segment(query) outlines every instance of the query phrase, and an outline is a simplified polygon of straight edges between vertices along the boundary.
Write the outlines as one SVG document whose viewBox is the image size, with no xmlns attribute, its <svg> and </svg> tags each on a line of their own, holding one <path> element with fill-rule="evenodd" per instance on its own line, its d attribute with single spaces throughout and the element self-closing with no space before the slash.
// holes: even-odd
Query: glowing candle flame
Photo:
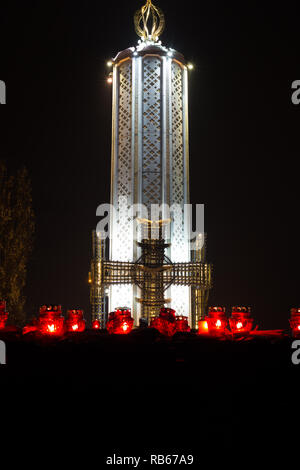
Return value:
<svg viewBox="0 0 300 470">
<path fill-rule="evenodd" d="M 198 333 L 200 334 L 204 334 L 208 333 L 209 328 L 208 323 L 208 322 L 204 320 L 200 320 L 198 323 Z"/>
<path fill-rule="evenodd" d="M 219 328 L 220 328 L 222 324 L 221 320 L 218 319 L 216 322 L 216 327 Z"/>
<path fill-rule="evenodd" d="M 49 324 L 47 328 L 50 333 L 51 331 L 51 333 L 55 331 L 55 325 L 53 324 Z"/>
<path fill-rule="evenodd" d="M 236 325 L 237 329 L 241 329 L 243 326 L 242 322 L 238 322 Z"/>
<path fill-rule="evenodd" d="M 72 330 L 74 331 L 78 330 L 78 324 L 74 324 L 73 326 L 72 324 Z"/>
</svg>

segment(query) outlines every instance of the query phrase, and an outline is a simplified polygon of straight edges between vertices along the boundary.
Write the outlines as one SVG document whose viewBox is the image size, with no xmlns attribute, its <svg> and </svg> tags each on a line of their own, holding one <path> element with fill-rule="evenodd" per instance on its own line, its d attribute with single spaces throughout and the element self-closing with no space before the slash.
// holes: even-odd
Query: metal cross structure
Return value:
<svg viewBox="0 0 300 470">
<path fill-rule="evenodd" d="M 162 237 L 163 231 L 160 226 L 158 238 L 152 239 L 150 231 L 138 244 L 141 249 L 141 256 L 134 262 L 111 261 L 106 259 L 105 252 L 105 238 L 93 231 L 93 255 L 89 280 L 91 287 L 92 318 L 100 320 L 101 327 L 105 328 L 107 316 L 106 299 L 109 286 L 122 284 L 135 285 L 139 287 L 141 295 L 137 300 L 141 305 L 141 319 L 145 324 L 149 324 L 152 318 L 158 316 L 160 310 L 166 303 L 170 303 L 171 299 L 165 298 L 165 292 L 172 285 L 187 286 L 191 287 L 192 307 L 190 318 L 191 327 L 196 330 L 199 320 L 204 318 L 208 298 L 209 290 L 212 286 L 212 265 L 205 263 L 205 244 L 194 251 L 194 261 L 185 263 L 173 263 L 165 253 L 165 249 L 169 247 Z M 147 227 L 151 227 L 150 220 Z"/>
</svg>

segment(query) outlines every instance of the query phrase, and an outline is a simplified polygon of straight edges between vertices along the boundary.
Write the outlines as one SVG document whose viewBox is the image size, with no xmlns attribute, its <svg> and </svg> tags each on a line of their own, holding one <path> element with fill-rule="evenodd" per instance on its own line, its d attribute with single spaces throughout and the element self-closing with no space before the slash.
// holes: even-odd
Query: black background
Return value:
<svg viewBox="0 0 300 470">
<path fill-rule="evenodd" d="M 298 283 L 299 250 L 298 245 L 298 171 L 300 107 L 291 103 L 291 83 L 300 78 L 299 43 L 299 7 L 293 2 L 220 1 L 208 2 L 176 2 L 161 0 L 157 2 L 166 14 L 166 28 L 161 38 L 164 44 L 181 52 L 196 66 L 190 74 L 189 93 L 191 202 L 205 204 L 205 228 L 208 234 L 208 261 L 214 264 L 214 287 L 209 300 L 210 305 L 251 305 L 256 319 L 262 328 L 287 328 L 290 307 L 299 306 Z M 111 88 L 106 82 L 106 61 L 119 51 L 137 43 L 132 14 L 143 3 L 117 1 L 113 2 L 46 1 L 7 2 L 1 6 L 0 79 L 7 83 L 7 104 L 0 109 L 0 154 L 13 170 L 25 162 L 31 174 L 33 186 L 33 199 L 37 225 L 35 247 L 29 270 L 27 290 L 29 314 L 34 314 L 42 303 L 60 303 L 66 308 L 82 307 L 89 313 L 89 293 L 87 281 L 90 259 L 91 232 L 98 222 L 95 213 L 98 205 L 110 200 Z"/>
</svg>

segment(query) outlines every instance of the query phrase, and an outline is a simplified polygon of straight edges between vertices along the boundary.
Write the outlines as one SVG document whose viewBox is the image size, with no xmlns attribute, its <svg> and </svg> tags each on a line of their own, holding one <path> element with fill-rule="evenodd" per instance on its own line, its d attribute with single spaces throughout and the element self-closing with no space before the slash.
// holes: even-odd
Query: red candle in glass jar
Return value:
<svg viewBox="0 0 300 470">
<path fill-rule="evenodd" d="M 207 321 L 209 335 L 210 334 L 215 335 L 221 335 L 225 334 L 226 329 L 228 321 L 225 312 L 225 307 L 214 306 L 209 308 L 208 314 L 205 318 L 206 323 Z"/>
<path fill-rule="evenodd" d="M 0 301 L 0 330 L 4 329 L 6 325 L 6 322 L 8 318 L 8 312 L 6 312 L 6 302 L 4 301 Z"/>
<path fill-rule="evenodd" d="M 150 328 L 154 328 L 158 330 L 161 334 L 168 336 L 172 336 L 175 334 L 176 330 L 176 312 L 175 310 L 171 308 L 164 307 L 160 309 L 160 315 L 154 318 L 153 317 L 150 323 Z"/>
<path fill-rule="evenodd" d="M 115 309 L 115 311 L 110 313 L 108 321 L 106 327 L 110 334 L 128 334 L 132 329 L 134 320 L 131 316 L 131 310 L 126 307 L 122 307 Z"/>
<path fill-rule="evenodd" d="M 67 318 L 65 323 L 66 331 L 69 332 L 83 332 L 85 329 L 85 323 L 86 323 L 83 317 L 83 310 L 77 309 L 67 310 Z"/>
<path fill-rule="evenodd" d="M 198 325 L 198 334 L 207 334 L 209 333 L 208 324 L 207 320 L 199 320 Z"/>
<path fill-rule="evenodd" d="M 92 321 L 92 329 L 100 329 L 101 325 L 100 326 L 100 321 L 97 319 L 96 319 Z"/>
<path fill-rule="evenodd" d="M 290 319 L 289 321 L 292 332 L 292 336 L 295 337 L 300 337 L 300 308 L 293 308 L 291 310 L 291 314 Z"/>
<path fill-rule="evenodd" d="M 40 307 L 40 311 L 38 325 L 38 330 L 43 334 L 51 336 L 58 336 L 64 334 L 64 318 L 62 312 L 61 305 L 44 305 Z"/>
<path fill-rule="evenodd" d="M 177 332 L 190 332 L 190 328 L 188 324 L 188 318 L 187 316 L 177 315 L 179 316 L 175 316 L 176 333 Z"/>
<path fill-rule="evenodd" d="M 233 306 L 232 309 L 232 314 L 229 320 L 230 328 L 233 334 L 249 334 L 253 327 L 254 320 L 251 316 L 251 308 L 243 306 Z"/>
</svg>

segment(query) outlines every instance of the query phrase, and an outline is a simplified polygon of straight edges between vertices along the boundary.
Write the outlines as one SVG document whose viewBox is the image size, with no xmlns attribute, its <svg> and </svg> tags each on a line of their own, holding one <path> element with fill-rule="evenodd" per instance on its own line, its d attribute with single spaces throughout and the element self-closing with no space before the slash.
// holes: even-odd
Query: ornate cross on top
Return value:
<svg viewBox="0 0 300 470">
<path fill-rule="evenodd" d="M 152 0 L 147 0 L 146 4 L 139 10 L 137 10 L 134 16 L 134 21 L 136 32 L 144 41 L 147 40 L 157 41 L 159 37 L 163 31 L 165 26 L 165 22 L 164 15 L 161 9 L 152 4 Z"/>
</svg>

